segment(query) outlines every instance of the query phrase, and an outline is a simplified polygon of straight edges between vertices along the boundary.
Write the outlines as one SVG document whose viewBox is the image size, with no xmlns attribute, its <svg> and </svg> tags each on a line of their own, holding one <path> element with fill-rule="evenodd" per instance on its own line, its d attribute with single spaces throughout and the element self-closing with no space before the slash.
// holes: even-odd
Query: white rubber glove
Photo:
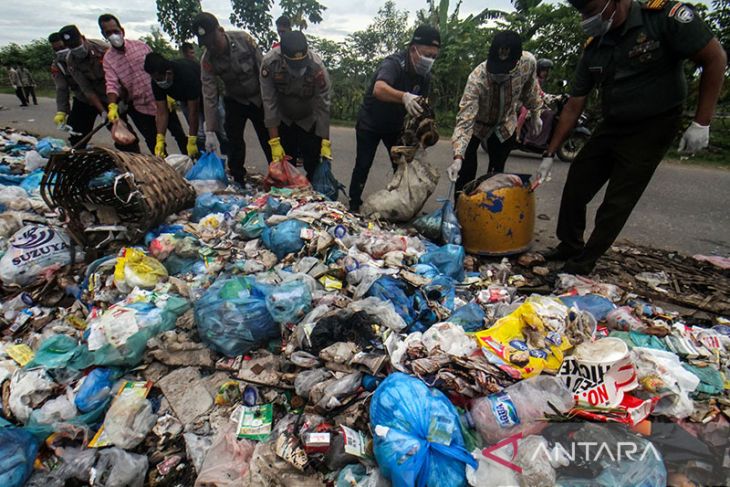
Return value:
<svg viewBox="0 0 730 487">
<path fill-rule="evenodd" d="M 407 92 L 405 92 L 402 98 L 402 101 L 408 113 L 411 117 L 417 117 L 423 113 L 423 109 L 418 101 L 420 97 L 414 94 Z"/>
<path fill-rule="evenodd" d="M 539 136 L 542 131 L 543 127 L 543 122 L 541 118 L 538 113 L 532 113 L 530 120 L 530 134 L 533 138 Z"/>
<path fill-rule="evenodd" d="M 554 161 L 554 157 L 543 157 L 542 161 L 536 173 L 533 181 L 531 187 L 532 190 L 536 189 L 538 186 L 550 179 L 551 169 Z"/>
<path fill-rule="evenodd" d="M 460 171 L 462 166 L 462 159 L 456 157 L 452 163 L 447 169 L 447 173 L 448 177 L 451 182 L 456 182 Z"/>
<path fill-rule="evenodd" d="M 214 152 L 220 155 L 220 144 L 217 136 L 215 132 L 205 132 L 205 150 L 208 152 Z"/>
<path fill-rule="evenodd" d="M 709 146 L 709 126 L 704 126 L 693 121 L 683 135 L 679 145 L 679 152 L 695 153 Z"/>
</svg>

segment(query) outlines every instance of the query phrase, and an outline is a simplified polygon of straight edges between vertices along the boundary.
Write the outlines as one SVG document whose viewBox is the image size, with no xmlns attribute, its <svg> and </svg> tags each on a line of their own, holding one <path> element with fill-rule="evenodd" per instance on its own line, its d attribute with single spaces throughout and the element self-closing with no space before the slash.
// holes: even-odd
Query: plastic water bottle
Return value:
<svg viewBox="0 0 730 487">
<path fill-rule="evenodd" d="M 470 412 L 473 423 L 484 440 L 490 443 L 494 443 L 519 433 L 526 435 L 537 433 L 546 423 L 542 420 L 546 414 L 555 414 L 556 410 L 562 413 L 569 411 L 574 403 L 573 395 L 564 384 L 563 380 L 554 376 L 541 375 L 520 381 L 500 392 L 479 399 L 474 402 Z M 549 404 L 553 405 L 554 409 Z"/>
</svg>

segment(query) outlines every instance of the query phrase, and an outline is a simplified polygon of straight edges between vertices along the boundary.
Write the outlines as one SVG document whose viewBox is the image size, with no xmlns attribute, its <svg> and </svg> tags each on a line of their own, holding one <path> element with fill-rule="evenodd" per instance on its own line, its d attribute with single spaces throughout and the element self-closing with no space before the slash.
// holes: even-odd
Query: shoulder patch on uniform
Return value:
<svg viewBox="0 0 730 487">
<path fill-rule="evenodd" d="M 208 72 L 212 72 L 213 71 L 213 67 L 209 62 L 205 61 L 204 61 L 201 63 L 202 69 Z"/>
<path fill-rule="evenodd" d="M 265 78 L 269 76 L 269 69 L 268 71 L 267 67 L 262 67 L 261 72 L 261 77 Z"/>
<path fill-rule="evenodd" d="M 681 3 L 677 3 L 671 8 L 669 12 L 668 17 L 673 18 L 677 21 L 681 23 L 690 23 L 694 18 L 694 13 L 693 9 L 689 6 Z"/>
<path fill-rule="evenodd" d="M 591 35 L 585 42 L 583 46 L 584 49 L 590 45 L 594 39 L 593 35 L 592 37 Z"/>
<path fill-rule="evenodd" d="M 319 88 L 324 88 L 326 85 L 326 79 L 324 71 L 325 70 L 319 69 L 315 75 L 315 79 L 317 84 Z"/>
<path fill-rule="evenodd" d="M 664 8 L 670 0 L 648 0 L 642 4 L 642 7 L 646 10 L 660 10 Z"/>
</svg>

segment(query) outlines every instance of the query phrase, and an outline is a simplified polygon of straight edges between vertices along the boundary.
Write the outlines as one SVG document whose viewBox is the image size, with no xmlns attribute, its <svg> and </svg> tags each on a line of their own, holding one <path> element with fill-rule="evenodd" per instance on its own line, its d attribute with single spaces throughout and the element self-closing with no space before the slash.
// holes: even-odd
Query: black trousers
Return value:
<svg viewBox="0 0 730 487">
<path fill-rule="evenodd" d="M 154 150 L 156 143 L 156 131 L 157 133 L 155 117 L 156 116 L 144 114 L 138 111 L 132 106 L 130 106 L 127 111 L 127 116 L 131 118 L 136 128 L 142 136 L 151 154 L 154 154 Z"/>
<path fill-rule="evenodd" d="M 229 142 L 228 166 L 233 179 L 243 184 L 246 173 L 245 166 L 246 147 L 244 136 L 245 123 L 250 120 L 254 128 L 268 164 L 272 160 L 271 150 L 268 144 L 268 131 L 264 124 L 264 114 L 263 109 L 252 104 L 242 104 L 229 97 L 224 97 L 225 115 L 225 129 Z"/>
<path fill-rule="evenodd" d="M 21 106 L 27 106 L 28 103 L 24 92 L 22 86 L 21 88 L 20 86 L 15 89 L 15 93 L 21 103 Z"/>
<path fill-rule="evenodd" d="M 302 128 L 295 123 L 288 125 L 282 123 L 279 127 L 279 133 L 282 145 L 286 154 L 292 157 L 292 164 L 297 159 L 302 159 L 308 180 L 312 178 L 314 171 L 320 160 L 321 147 L 322 137 L 317 136 L 314 132 L 314 126 L 308 131 Z"/>
<path fill-rule="evenodd" d="M 177 110 L 173 110 L 173 111 L 169 113 L 168 122 L 168 130 L 175 140 L 180 150 L 181 154 L 187 154 L 187 135 L 182 125 L 178 115 Z"/>
<path fill-rule="evenodd" d="M 400 134 L 399 132 L 389 133 L 379 133 L 357 127 L 356 130 L 356 159 L 351 178 L 349 192 L 350 204 L 351 208 L 358 208 L 362 203 L 362 195 L 378 146 L 382 142 L 386 149 L 390 159 L 390 150 L 396 143 Z"/>
<path fill-rule="evenodd" d="M 651 179 L 656 169 L 672 143 L 679 129 L 681 112 L 678 108 L 667 113 L 635 124 L 602 124 L 594 133 L 570 166 L 562 196 L 557 229 L 557 236 L 563 247 L 580 252 L 572 261 L 588 272 L 615 241 Z M 608 183 L 604 199 L 597 211 L 595 219 L 595 227 L 587 242 L 583 241 L 586 224 L 586 206 L 606 183 Z"/>
<path fill-rule="evenodd" d="M 508 139 L 503 142 L 493 133 L 487 140 L 487 150 L 489 158 L 488 174 L 504 173 L 505 164 L 515 143 L 516 135 L 514 134 Z M 478 159 L 477 154 L 481 144 L 481 139 L 472 136 L 465 153 L 460 172 L 455 185 L 455 193 L 462 191 L 464 185 L 470 182 L 476 178 L 478 166 Z"/>
<path fill-rule="evenodd" d="M 71 109 L 66 123 L 71 127 L 72 131 L 81 135 L 70 135 L 69 142 L 73 147 L 90 132 L 93 130 L 96 119 L 99 114 L 96 108 L 88 103 L 82 102 L 73 97 Z"/>
<path fill-rule="evenodd" d="M 38 104 L 36 96 L 34 87 L 32 86 L 25 86 L 23 88 L 26 100 L 29 104 L 32 96 L 33 103 L 36 105 Z"/>
</svg>

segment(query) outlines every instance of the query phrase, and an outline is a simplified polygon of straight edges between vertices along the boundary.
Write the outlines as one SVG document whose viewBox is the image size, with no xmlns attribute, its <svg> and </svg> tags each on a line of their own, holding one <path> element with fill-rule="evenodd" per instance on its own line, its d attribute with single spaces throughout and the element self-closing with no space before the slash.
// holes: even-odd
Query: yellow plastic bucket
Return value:
<svg viewBox="0 0 730 487">
<path fill-rule="evenodd" d="M 524 187 L 512 187 L 499 189 L 485 193 L 478 192 L 469 197 L 465 192 L 460 194 L 457 203 L 457 216 L 462 228 L 462 243 L 467 252 L 478 255 L 499 256 L 520 253 L 529 249 L 532 243 L 535 221 L 535 201 L 534 194 L 526 183 Z M 523 177 L 523 183 L 527 179 Z"/>
</svg>

